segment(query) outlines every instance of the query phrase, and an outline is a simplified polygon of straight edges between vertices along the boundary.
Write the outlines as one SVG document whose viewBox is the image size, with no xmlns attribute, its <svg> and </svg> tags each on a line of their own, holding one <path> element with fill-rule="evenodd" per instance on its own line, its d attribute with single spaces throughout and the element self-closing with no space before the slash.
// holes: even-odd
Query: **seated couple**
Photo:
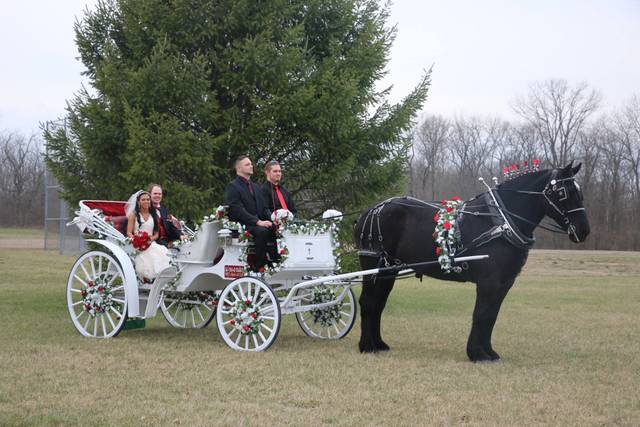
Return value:
<svg viewBox="0 0 640 427">
<path fill-rule="evenodd" d="M 225 202 L 229 207 L 229 219 L 241 223 L 254 237 L 255 253 L 251 265 L 253 271 L 258 271 L 268 262 L 277 262 L 280 256 L 274 244 L 268 251 L 268 243 L 276 241 L 276 229 L 272 219 L 272 214 L 281 209 L 288 210 L 295 215 L 296 209 L 290 195 L 280 184 L 282 173 L 280 165 L 277 161 L 271 161 L 266 164 L 265 173 L 267 180 L 261 187 L 249 180 L 253 172 L 253 164 L 248 156 L 244 155 L 237 158 L 234 165 L 237 177 L 225 188 Z"/>
<path fill-rule="evenodd" d="M 134 261 L 135 271 L 140 278 L 147 281 L 153 281 L 161 271 L 170 266 L 167 246 L 168 248 L 174 240 L 183 238 L 181 232 L 177 230 L 166 208 L 161 205 L 162 195 L 162 187 L 156 183 L 149 186 L 149 191 L 140 190 L 131 196 L 125 206 L 125 210 L 127 217 L 127 237 L 132 238 L 143 230 L 149 237 L 149 244 L 147 248 L 139 252 Z"/>
</svg>

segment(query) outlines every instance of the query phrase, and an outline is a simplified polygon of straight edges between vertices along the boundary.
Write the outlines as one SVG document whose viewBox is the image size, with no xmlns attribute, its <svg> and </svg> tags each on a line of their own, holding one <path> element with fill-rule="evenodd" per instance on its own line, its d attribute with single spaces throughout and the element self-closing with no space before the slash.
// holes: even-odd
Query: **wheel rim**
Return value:
<svg viewBox="0 0 640 427">
<path fill-rule="evenodd" d="M 162 293 L 160 308 L 163 314 L 168 323 L 177 328 L 204 328 L 211 322 L 215 315 L 218 301 L 218 296 L 210 292 L 170 293 Z"/>
<path fill-rule="evenodd" d="M 226 344 L 233 349 L 243 351 L 263 351 L 270 347 L 275 340 L 279 332 L 281 317 L 279 302 L 272 290 L 265 284 L 256 278 L 246 277 L 237 280 L 227 285 L 221 294 L 217 312 L 218 329 Z"/>
<path fill-rule="evenodd" d="M 112 256 L 104 252 L 92 251 L 81 256 L 72 267 L 67 284 L 67 297 L 68 309 L 75 328 L 84 336 L 96 338 L 108 338 L 117 335 L 122 328 L 126 319 L 127 305 L 124 282 L 124 275 L 120 266 Z"/>
<path fill-rule="evenodd" d="M 296 313 L 296 318 L 301 328 L 308 336 L 321 339 L 340 339 L 347 335 L 353 326 L 355 319 L 357 309 L 355 295 L 349 287 L 346 291 L 344 299 L 338 304 L 321 309 L 317 309 Z M 300 298 L 302 305 L 315 304 L 332 301 L 344 291 L 340 288 L 320 285 L 312 288 L 300 289 L 295 295 Z"/>
</svg>

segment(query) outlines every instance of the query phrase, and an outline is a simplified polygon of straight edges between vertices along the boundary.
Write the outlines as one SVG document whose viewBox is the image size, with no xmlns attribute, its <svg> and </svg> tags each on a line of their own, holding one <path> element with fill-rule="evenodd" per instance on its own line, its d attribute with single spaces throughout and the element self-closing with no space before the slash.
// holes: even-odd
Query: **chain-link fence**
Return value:
<svg viewBox="0 0 640 427">
<path fill-rule="evenodd" d="M 67 227 L 66 225 L 73 217 L 76 206 L 68 206 L 67 202 L 60 197 L 61 187 L 53 175 L 45 168 L 44 188 L 44 204 L 45 208 L 44 217 L 44 250 L 53 250 L 57 249 L 61 253 L 79 253 L 85 250 L 84 240 L 78 228 L 74 226 Z M 66 131 L 66 121 L 46 122 L 47 129 L 52 131 L 61 127 Z"/>
</svg>

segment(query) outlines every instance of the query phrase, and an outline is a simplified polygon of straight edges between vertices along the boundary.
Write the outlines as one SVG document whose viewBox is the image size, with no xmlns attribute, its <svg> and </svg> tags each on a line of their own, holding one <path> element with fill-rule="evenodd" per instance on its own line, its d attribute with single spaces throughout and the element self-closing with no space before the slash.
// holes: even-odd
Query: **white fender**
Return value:
<svg viewBox="0 0 640 427">
<path fill-rule="evenodd" d="M 113 255 L 117 258 L 123 271 L 125 282 L 124 284 L 126 297 L 128 305 L 128 317 L 140 317 L 139 305 L 138 282 L 132 261 L 124 250 L 116 244 L 112 242 L 104 240 L 91 239 L 86 241 L 88 241 L 97 243 L 109 249 Z"/>
</svg>

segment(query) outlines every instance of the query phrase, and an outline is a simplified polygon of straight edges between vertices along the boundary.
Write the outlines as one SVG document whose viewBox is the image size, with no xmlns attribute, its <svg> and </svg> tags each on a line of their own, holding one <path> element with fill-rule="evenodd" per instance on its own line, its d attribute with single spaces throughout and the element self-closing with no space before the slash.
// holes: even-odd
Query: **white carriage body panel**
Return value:
<svg viewBox="0 0 640 427">
<path fill-rule="evenodd" d="M 316 235 L 292 234 L 285 230 L 283 234 L 283 240 L 289 251 L 289 256 L 282 265 L 283 269 L 293 269 L 328 270 L 332 271 L 335 267 L 331 234 L 329 232 L 314 234 Z"/>
<path fill-rule="evenodd" d="M 125 280 L 124 284 L 125 288 L 128 307 L 127 309 L 129 317 L 140 317 L 138 283 L 137 278 L 131 258 L 128 255 L 120 246 L 112 242 L 104 240 L 90 239 L 88 241 L 97 243 L 107 248 L 116 258 L 120 264 L 124 275 Z"/>
<path fill-rule="evenodd" d="M 219 246 L 218 241 L 218 232 L 221 227 L 220 221 L 215 221 L 213 222 L 206 222 L 202 224 L 200 229 L 196 232 L 194 240 L 185 244 L 180 247 L 180 252 L 177 258 L 178 263 L 182 260 L 194 262 L 213 262 Z"/>
</svg>

